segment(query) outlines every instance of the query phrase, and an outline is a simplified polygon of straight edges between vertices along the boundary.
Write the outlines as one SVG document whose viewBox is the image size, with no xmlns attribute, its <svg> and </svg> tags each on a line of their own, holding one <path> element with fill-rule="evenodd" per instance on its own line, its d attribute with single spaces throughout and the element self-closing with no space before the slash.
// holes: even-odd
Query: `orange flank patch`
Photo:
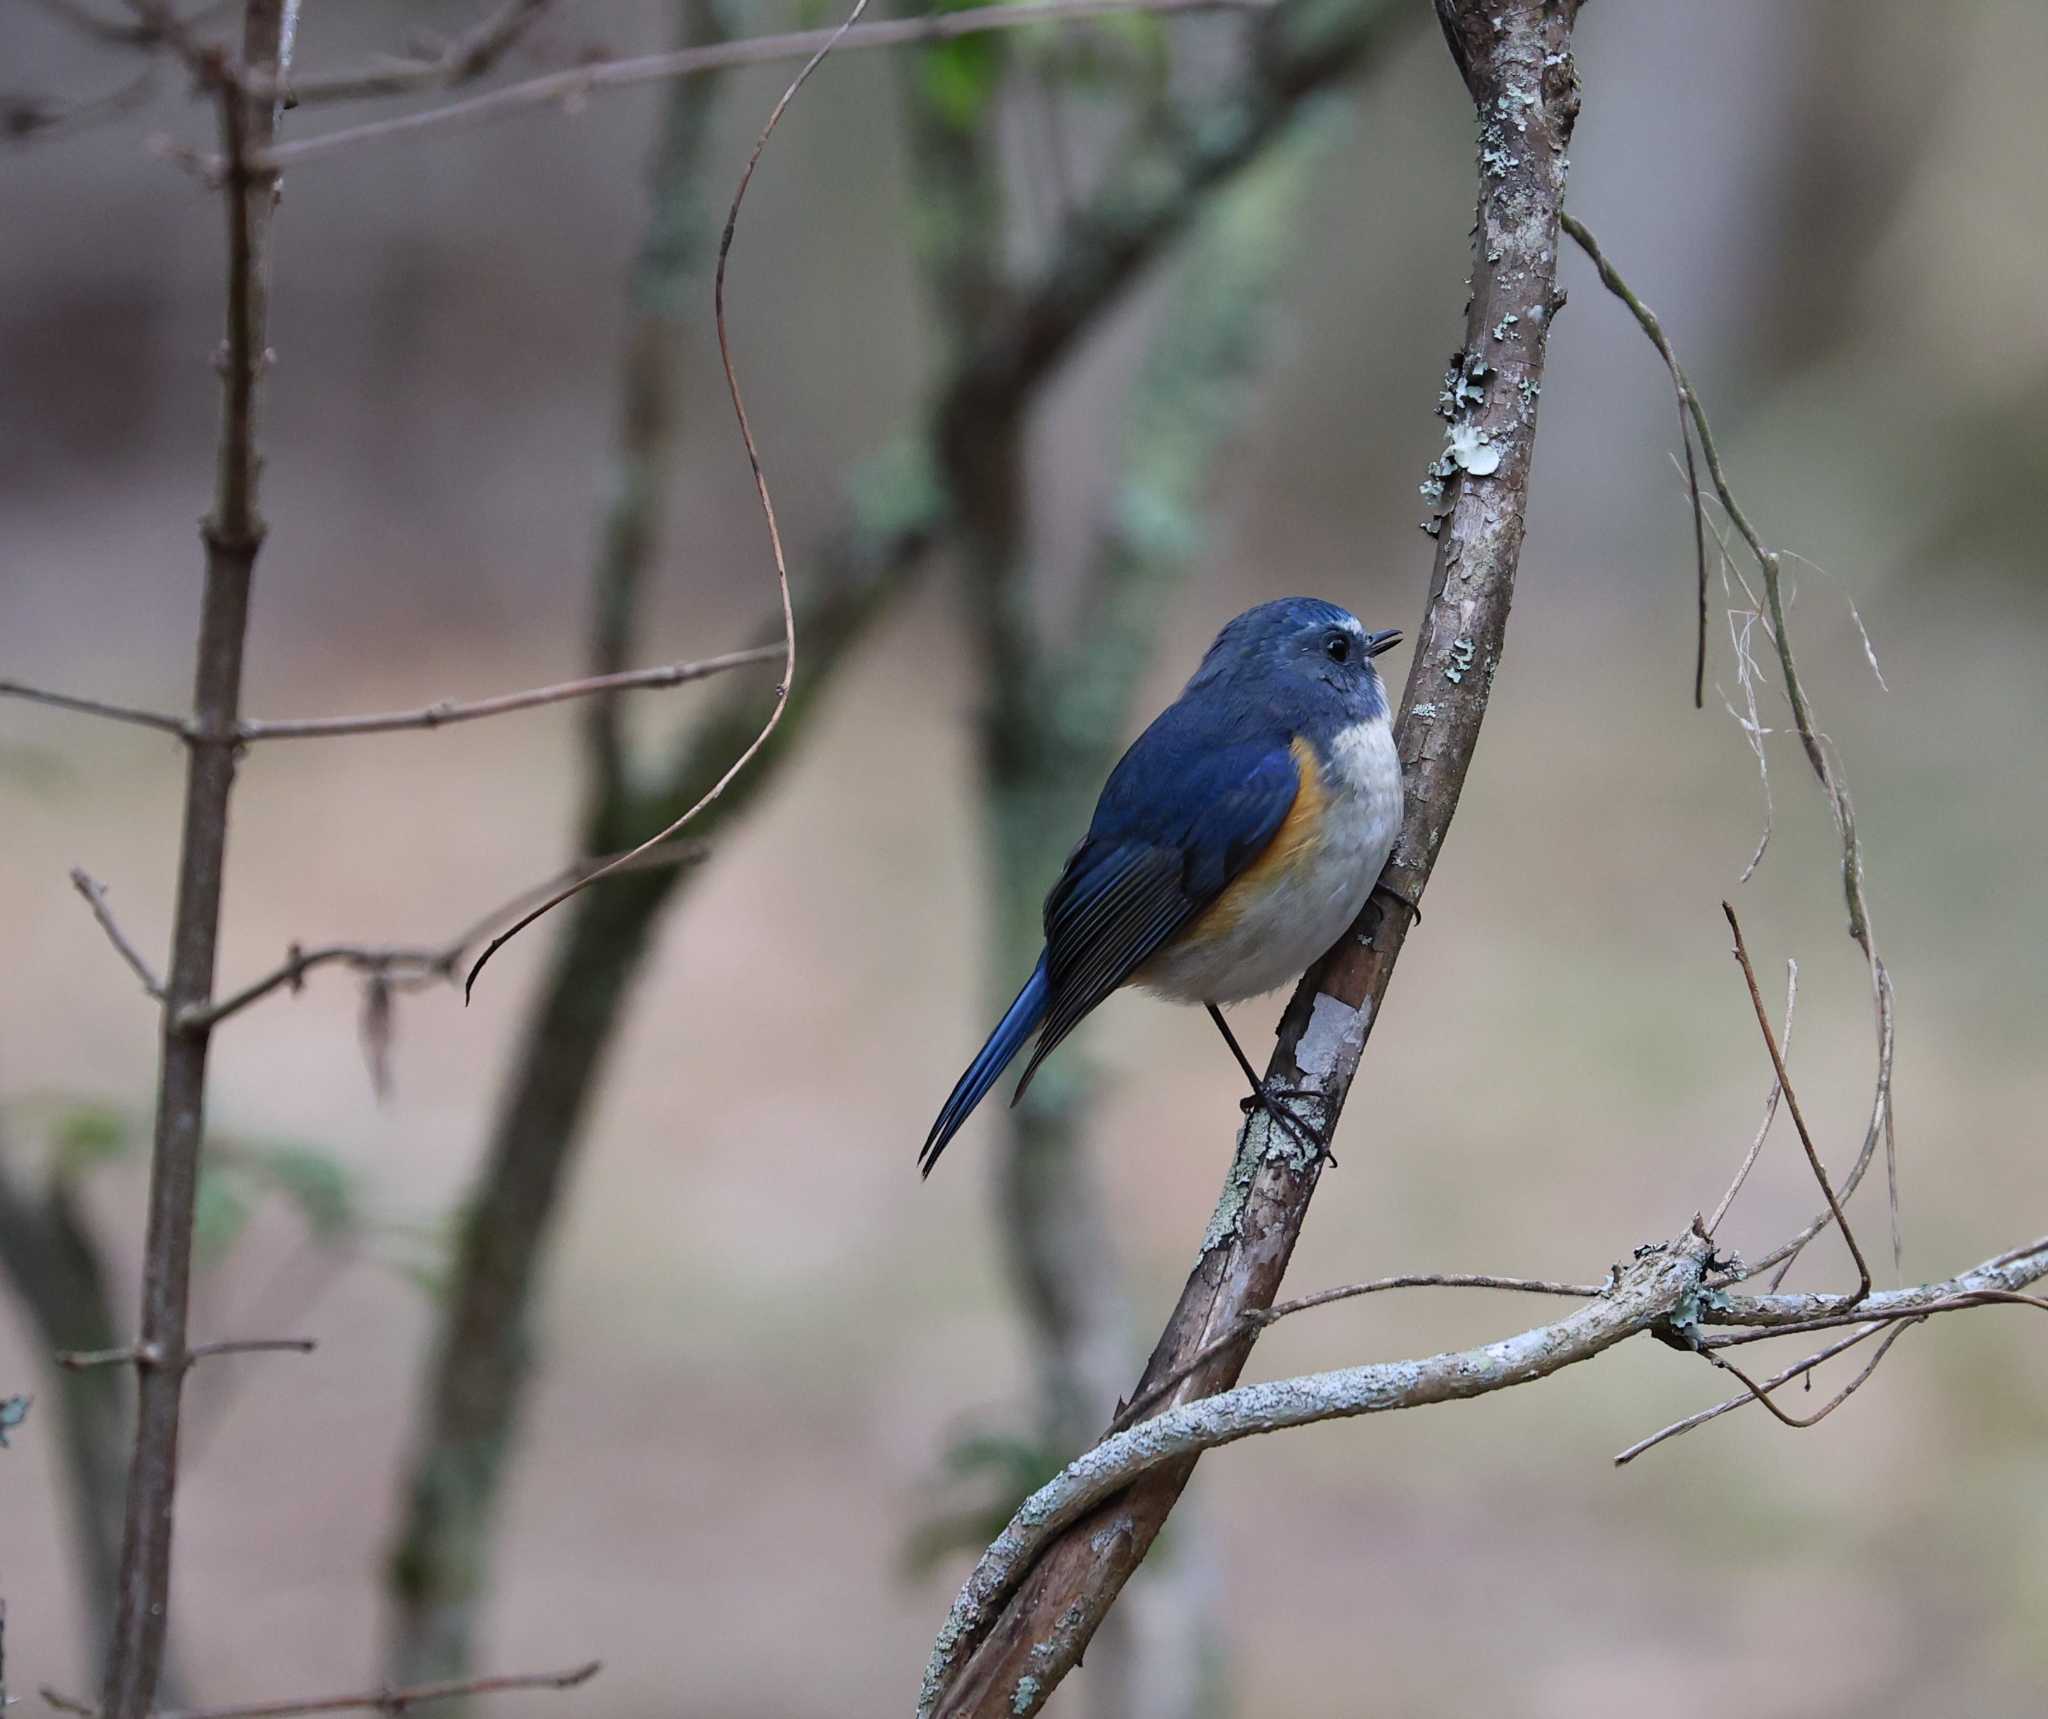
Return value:
<svg viewBox="0 0 2048 1719">
<path fill-rule="evenodd" d="M 1177 943 L 1199 945 L 1228 935 L 1250 909 L 1315 851 L 1321 842 L 1328 794 L 1314 749 L 1308 741 L 1297 737 L 1291 744 L 1300 782 L 1295 800 L 1269 844 L 1182 933 Z"/>
</svg>

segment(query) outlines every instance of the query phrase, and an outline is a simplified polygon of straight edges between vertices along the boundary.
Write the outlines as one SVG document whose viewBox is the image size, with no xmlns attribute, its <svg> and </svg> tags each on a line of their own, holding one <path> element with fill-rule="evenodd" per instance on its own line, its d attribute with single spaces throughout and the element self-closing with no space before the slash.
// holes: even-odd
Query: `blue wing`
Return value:
<svg viewBox="0 0 2048 1719">
<path fill-rule="evenodd" d="M 1220 895 L 1229 882 L 1262 853 L 1281 827 L 1300 790 L 1299 770 L 1285 734 L 1277 732 L 1217 748 L 1190 723 L 1174 723 L 1175 706 L 1126 753 L 1105 788 L 1090 829 L 1047 899 L 1045 914 L 1047 999 L 1043 1029 L 1017 1090 L 1020 1096 L 1038 1066 L 1074 1026 Z"/>
</svg>

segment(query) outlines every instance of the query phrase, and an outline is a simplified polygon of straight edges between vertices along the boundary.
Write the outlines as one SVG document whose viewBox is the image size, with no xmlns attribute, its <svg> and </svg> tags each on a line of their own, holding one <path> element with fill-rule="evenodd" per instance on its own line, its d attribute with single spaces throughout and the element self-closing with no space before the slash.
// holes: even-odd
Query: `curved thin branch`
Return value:
<svg viewBox="0 0 2048 1719">
<path fill-rule="evenodd" d="M 1765 1382 L 1760 1391 L 1753 1388 L 1666 1426 L 1618 1453 L 1613 1460 L 1616 1467 L 1624 1466 L 1651 1449 L 1741 1407 L 1794 1378 L 1799 1377 L 1888 1327 L 1882 1323 L 1870 1323 L 1851 1335 L 1788 1367 Z M 1890 1327 L 1895 1335 L 1906 1327 L 1901 1324 Z"/>
<path fill-rule="evenodd" d="M 628 852 L 608 862 L 551 896 L 491 940 L 470 970 L 465 982 L 466 999 L 481 971 L 498 949 L 555 907 L 673 837 L 718 798 L 769 741 L 785 714 L 795 677 L 796 631 L 790 580 L 778 521 L 749 421 L 733 361 L 725 313 L 725 286 L 729 257 L 744 199 L 767 144 L 795 96 L 866 10 L 871 0 L 857 0 L 847 17 L 804 65 L 773 107 L 745 165 L 731 201 L 717 251 L 713 290 L 714 323 L 723 371 L 768 534 L 781 613 L 783 669 L 768 716 L 757 733 L 711 787 L 674 820 Z"/>
</svg>

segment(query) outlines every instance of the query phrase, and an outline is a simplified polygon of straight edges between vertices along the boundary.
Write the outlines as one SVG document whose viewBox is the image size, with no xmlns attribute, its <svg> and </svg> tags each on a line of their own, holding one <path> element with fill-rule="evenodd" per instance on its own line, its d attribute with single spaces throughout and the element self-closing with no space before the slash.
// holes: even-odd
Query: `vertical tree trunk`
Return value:
<svg viewBox="0 0 2048 1719">
<path fill-rule="evenodd" d="M 154 1698 L 166 1636 L 182 1384 L 187 1365 L 187 1321 L 193 1221 L 203 1130 L 210 1028 L 185 1026 L 180 1013 L 211 1000 L 237 742 L 243 653 L 253 571 L 265 532 L 257 504 L 259 472 L 255 422 L 258 388 L 267 359 L 269 230 L 275 203 L 275 175 L 249 171 L 246 158 L 274 138 L 277 103 L 222 86 L 217 91 L 227 162 L 228 302 L 223 370 L 223 406 L 215 503 L 203 526 L 206 560 L 171 957 L 165 991 L 138 1344 L 138 1413 L 103 1701 L 105 1719 L 144 1719 Z M 240 63 L 250 69 L 278 70 L 286 10 L 282 0 L 248 0 Z"/>
</svg>

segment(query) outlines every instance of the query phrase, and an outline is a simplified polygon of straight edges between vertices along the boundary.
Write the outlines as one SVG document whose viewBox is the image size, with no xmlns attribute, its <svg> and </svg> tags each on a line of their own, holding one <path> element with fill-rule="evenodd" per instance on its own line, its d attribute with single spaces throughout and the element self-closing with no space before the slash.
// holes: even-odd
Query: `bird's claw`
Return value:
<svg viewBox="0 0 2048 1719">
<path fill-rule="evenodd" d="M 1262 1089 L 1246 1095 L 1239 1101 L 1240 1110 L 1248 1117 L 1256 1109 L 1263 1109 L 1276 1124 L 1283 1128 L 1302 1145 L 1334 1169 L 1337 1165 L 1328 1135 L 1315 1127 L 1298 1112 L 1281 1101 L 1289 1099 L 1321 1099 L 1324 1094 L 1310 1089 Z"/>
</svg>

